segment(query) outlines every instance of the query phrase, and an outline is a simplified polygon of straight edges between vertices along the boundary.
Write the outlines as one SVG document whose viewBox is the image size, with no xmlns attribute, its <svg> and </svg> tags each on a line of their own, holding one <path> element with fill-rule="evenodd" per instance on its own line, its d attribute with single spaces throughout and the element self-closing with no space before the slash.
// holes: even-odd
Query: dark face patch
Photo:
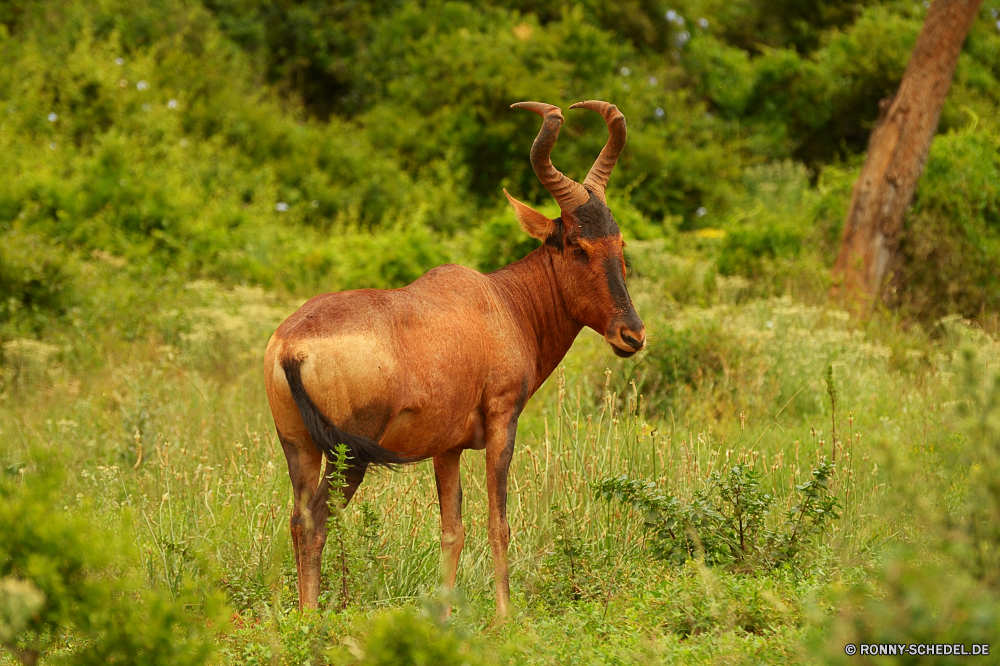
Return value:
<svg viewBox="0 0 1000 666">
<path fill-rule="evenodd" d="M 608 206 L 599 200 L 591 191 L 590 200 L 586 203 L 576 208 L 573 214 L 579 225 L 581 238 L 588 240 L 619 236 L 620 231 Z"/>
<path fill-rule="evenodd" d="M 570 214 L 570 218 L 579 232 L 574 231 L 574 236 L 587 240 L 593 240 L 610 237 L 618 237 L 620 231 L 609 208 L 591 192 L 589 201 L 578 207 Z M 545 241 L 546 245 L 562 253 L 567 245 L 567 227 L 562 217 L 554 219 L 555 227 L 553 232 Z"/>
<path fill-rule="evenodd" d="M 608 285 L 609 291 L 615 311 L 624 313 L 633 308 L 629 294 L 628 294 L 621 262 L 619 258 L 613 255 L 608 255 L 603 262 L 603 269 Z"/>
</svg>

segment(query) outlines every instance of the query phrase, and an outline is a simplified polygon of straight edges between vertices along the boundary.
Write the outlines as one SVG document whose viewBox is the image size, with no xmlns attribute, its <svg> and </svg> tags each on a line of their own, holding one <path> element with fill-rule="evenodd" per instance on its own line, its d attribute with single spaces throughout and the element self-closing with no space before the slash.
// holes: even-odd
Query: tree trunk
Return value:
<svg viewBox="0 0 1000 666">
<path fill-rule="evenodd" d="M 841 250 L 833 271 L 835 279 L 840 279 L 842 294 L 855 307 L 865 309 L 884 299 L 892 269 L 896 263 L 904 216 L 912 201 L 917 181 L 922 172 L 965 38 L 978 13 L 982 0 L 933 0 L 897 93 L 881 101 L 879 118 L 869 140 L 867 159 L 854 187 L 845 226 Z"/>
</svg>

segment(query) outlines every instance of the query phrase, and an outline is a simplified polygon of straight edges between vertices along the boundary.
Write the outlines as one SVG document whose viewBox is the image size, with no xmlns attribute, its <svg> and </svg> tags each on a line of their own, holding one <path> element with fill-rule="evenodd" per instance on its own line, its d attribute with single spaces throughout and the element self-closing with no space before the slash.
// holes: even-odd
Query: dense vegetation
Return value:
<svg viewBox="0 0 1000 666">
<path fill-rule="evenodd" d="M 907 226 L 896 309 L 859 324 L 826 304 L 829 268 L 878 104 L 897 86 L 926 10 L 921 2 L 630 0 L 615 2 L 184 1 L 0 0 L 0 516 L 0 645 L 69 662 L 202 663 L 212 651 L 225 663 L 627 663 L 804 663 L 843 659 L 845 642 L 987 642 L 1000 628 L 997 581 L 1000 385 L 990 381 L 1000 359 L 1000 4 L 988 0 L 968 38 Z M 618 362 L 587 333 L 521 419 L 511 495 L 515 621 L 493 627 L 482 456 L 465 456 L 467 546 L 455 622 L 436 622 L 437 522 L 433 483 L 426 465 L 372 478 L 333 528 L 323 612 L 298 615 L 286 523 L 289 491 L 258 375 L 262 349 L 274 326 L 312 293 L 365 286 L 397 287 L 448 260 L 491 271 L 537 245 L 519 231 L 500 188 L 553 214 L 556 209 L 527 164 L 538 117 L 507 107 L 528 98 L 560 104 L 568 118 L 552 159 L 568 176 L 583 177 L 607 138 L 599 116 L 567 109 L 579 99 L 612 100 L 628 118 L 629 142 L 609 186 L 609 202 L 629 242 L 631 290 L 648 327 L 651 349 L 637 361 Z"/>
</svg>

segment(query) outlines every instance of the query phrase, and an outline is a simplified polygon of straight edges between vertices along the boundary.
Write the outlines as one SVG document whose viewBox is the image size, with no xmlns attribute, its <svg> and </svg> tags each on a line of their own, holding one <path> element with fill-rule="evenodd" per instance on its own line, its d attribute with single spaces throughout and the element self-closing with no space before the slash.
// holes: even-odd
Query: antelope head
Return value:
<svg viewBox="0 0 1000 666">
<path fill-rule="evenodd" d="M 609 140 L 582 184 L 566 177 L 552 165 L 550 155 L 563 121 L 561 108 L 538 102 L 518 102 L 511 107 L 527 109 L 543 117 L 543 125 L 531 148 L 531 164 L 538 178 L 558 203 L 561 213 L 557 219 L 551 219 L 503 191 L 515 210 L 521 227 L 526 233 L 542 241 L 552 258 L 553 268 L 570 316 L 604 336 L 617 356 L 628 357 L 643 349 L 645 342 L 644 324 L 636 312 L 626 286 L 623 237 L 606 202 L 605 191 L 610 174 L 626 143 L 626 123 L 623 115 L 614 105 L 601 101 L 586 101 L 573 104 L 570 109 L 585 108 L 603 114 L 609 130 Z"/>
</svg>

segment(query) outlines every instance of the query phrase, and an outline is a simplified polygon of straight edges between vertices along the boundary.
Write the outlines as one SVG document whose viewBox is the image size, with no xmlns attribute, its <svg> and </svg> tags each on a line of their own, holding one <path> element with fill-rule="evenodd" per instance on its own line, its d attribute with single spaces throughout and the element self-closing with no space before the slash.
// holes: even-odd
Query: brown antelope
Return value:
<svg viewBox="0 0 1000 666">
<path fill-rule="evenodd" d="M 626 287 L 622 236 L 604 198 L 608 178 L 626 142 L 626 119 L 613 104 L 590 100 L 572 105 L 602 113 L 611 136 L 581 186 L 554 168 L 549 157 L 564 119 L 558 107 L 532 101 L 512 105 L 542 115 L 544 123 L 530 150 L 533 171 L 560 205 L 561 216 L 552 220 L 506 194 L 524 231 L 544 244 L 524 258 L 488 275 L 455 264 L 436 267 L 408 286 L 393 290 L 367 289 L 320 295 L 308 301 L 279 327 L 267 346 L 264 365 L 267 395 L 292 482 L 295 501 L 290 523 L 297 568 L 300 608 L 317 607 L 320 585 L 321 555 L 327 536 L 330 460 L 339 444 L 345 444 L 351 458 L 343 491 L 345 503 L 350 501 L 371 465 L 389 466 L 432 458 L 440 506 L 443 580 L 445 588 L 452 589 L 465 539 L 461 507 L 460 456 L 465 449 L 486 450 L 489 515 L 488 536 L 493 556 L 498 616 L 506 617 L 509 603 L 507 485 L 518 419 L 527 401 L 561 361 L 584 325 L 603 335 L 618 356 L 630 357 L 645 346 L 644 324 L 636 314 Z"/>
</svg>

